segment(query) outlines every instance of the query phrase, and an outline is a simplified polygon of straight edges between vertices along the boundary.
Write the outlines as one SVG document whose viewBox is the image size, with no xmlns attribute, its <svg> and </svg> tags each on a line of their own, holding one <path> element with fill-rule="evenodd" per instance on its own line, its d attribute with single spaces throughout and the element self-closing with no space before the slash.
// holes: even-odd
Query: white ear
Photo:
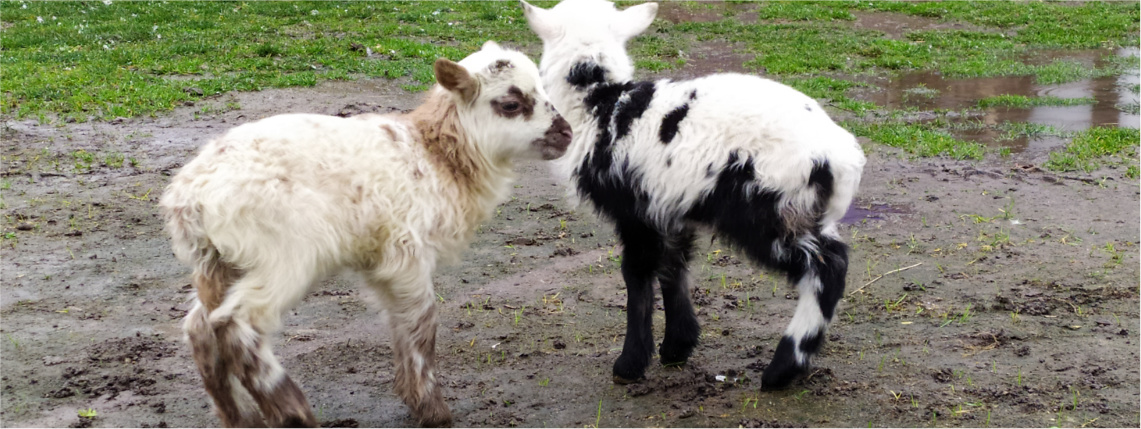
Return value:
<svg viewBox="0 0 1141 429">
<path fill-rule="evenodd" d="M 623 40 L 628 40 L 636 36 L 646 30 L 652 23 L 658 10 L 658 3 L 651 2 L 635 6 L 630 7 L 620 12 L 618 19 L 611 26 L 611 31 L 618 37 Z"/>
<path fill-rule="evenodd" d="M 556 20 L 553 19 L 549 10 L 536 7 L 528 3 L 524 0 L 520 0 L 522 6 L 524 10 L 524 15 L 532 31 L 543 40 L 547 40 L 557 38 L 561 33 L 561 29 Z"/>
<path fill-rule="evenodd" d="M 491 49 L 498 50 L 502 50 L 502 48 L 495 41 L 489 40 L 482 45 L 481 50 L 487 50 Z"/>
</svg>

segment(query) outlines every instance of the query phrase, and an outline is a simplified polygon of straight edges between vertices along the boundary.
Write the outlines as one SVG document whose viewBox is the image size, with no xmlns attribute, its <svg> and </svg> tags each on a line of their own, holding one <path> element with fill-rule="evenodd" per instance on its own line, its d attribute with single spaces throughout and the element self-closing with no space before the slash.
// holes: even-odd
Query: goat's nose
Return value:
<svg viewBox="0 0 1141 429">
<path fill-rule="evenodd" d="M 570 128 L 565 128 L 560 131 L 561 135 L 569 139 L 573 137 L 573 134 Z"/>
</svg>

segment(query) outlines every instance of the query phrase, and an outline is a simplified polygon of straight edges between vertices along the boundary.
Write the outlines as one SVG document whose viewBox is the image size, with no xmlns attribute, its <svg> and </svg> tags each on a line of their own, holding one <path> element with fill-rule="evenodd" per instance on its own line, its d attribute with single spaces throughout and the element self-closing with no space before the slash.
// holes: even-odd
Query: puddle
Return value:
<svg viewBox="0 0 1141 429">
<path fill-rule="evenodd" d="M 1138 73 L 1133 73 L 1092 79 L 1057 85 L 1039 85 L 1029 76 L 947 79 L 935 72 L 921 71 L 902 75 L 879 85 L 883 88 L 862 97 L 890 109 L 916 108 L 922 110 L 946 109 L 956 110 L 974 107 L 979 99 L 1006 94 L 1032 97 L 1049 96 L 1064 98 L 1092 98 L 1096 102 L 1091 105 L 1069 106 L 1044 106 L 1029 108 L 992 108 L 983 110 L 983 115 L 969 118 L 987 125 L 996 125 L 1006 122 L 1026 122 L 1053 126 L 1064 132 L 1080 131 L 1095 126 L 1114 126 L 1138 128 L 1141 123 L 1140 115 L 1119 111 L 1116 106 L 1138 102 L 1138 95 L 1130 90 L 1130 86 L 1138 84 Z M 1057 147 L 1066 140 L 1051 136 L 1029 138 L 1024 136 L 1013 140 L 1001 140 L 1004 132 L 989 127 L 985 129 L 956 132 L 957 137 L 1008 148 L 1013 152 L 1029 150 L 1048 150 Z M 1138 48 L 1123 48 L 1111 53 L 1106 51 L 1083 51 L 1076 53 L 1049 52 L 1045 55 L 1037 54 L 1033 57 L 1046 63 L 1057 59 L 1076 60 L 1092 67 L 1101 65 L 1108 54 L 1125 57 L 1138 55 Z"/>
<path fill-rule="evenodd" d="M 885 203 L 872 201 L 864 201 L 858 198 L 853 201 L 845 215 L 841 218 L 840 222 L 846 224 L 857 224 L 867 220 L 886 220 L 888 214 L 909 214 L 910 212 L 906 208 Z"/>
<path fill-rule="evenodd" d="M 889 12 L 852 12 L 857 19 L 851 24 L 853 28 L 877 31 L 882 32 L 887 39 L 899 39 L 909 32 L 919 31 L 953 29 L 958 30 L 985 31 L 983 27 L 957 22 L 941 22 L 934 19 Z"/>
</svg>

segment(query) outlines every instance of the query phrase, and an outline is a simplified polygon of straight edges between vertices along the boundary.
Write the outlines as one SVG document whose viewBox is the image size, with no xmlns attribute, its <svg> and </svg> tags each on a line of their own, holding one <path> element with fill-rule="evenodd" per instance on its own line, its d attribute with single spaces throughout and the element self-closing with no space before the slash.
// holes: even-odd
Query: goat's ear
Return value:
<svg viewBox="0 0 1141 429">
<path fill-rule="evenodd" d="M 524 0 L 519 0 L 524 10 L 524 15 L 532 31 L 543 40 L 556 38 L 561 33 L 557 22 L 549 11 L 532 5 Z"/>
<path fill-rule="evenodd" d="M 434 64 L 434 70 L 437 82 L 443 87 L 459 96 L 464 103 L 469 103 L 473 101 L 478 93 L 479 85 L 477 80 L 462 66 L 445 58 L 438 58 Z"/>
<path fill-rule="evenodd" d="M 618 20 L 611 25 L 611 30 L 615 35 L 623 40 L 628 40 L 645 31 L 653 22 L 658 10 L 658 3 L 650 2 L 630 7 L 620 12 Z"/>
<path fill-rule="evenodd" d="M 488 40 L 482 45 L 481 50 L 490 50 L 488 49 L 502 50 L 502 48 L 496 42 L 492 40 Z"/>
</svg>

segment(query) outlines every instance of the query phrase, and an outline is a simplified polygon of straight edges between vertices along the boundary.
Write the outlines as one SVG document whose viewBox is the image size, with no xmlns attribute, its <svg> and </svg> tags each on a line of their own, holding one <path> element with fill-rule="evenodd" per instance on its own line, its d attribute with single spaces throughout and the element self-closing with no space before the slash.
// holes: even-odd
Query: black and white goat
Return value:
<svg viewBox="0 0 1141 429">
<path fill-rule="evenodd" d="M 562 155 L 570 141 L 570 127 L 549 103 L 532 60 L 488 41 L 481 50 L 456 63 L 441 58 L 434 64 L 438 84 L 420 107 L 407 115 L 365 115 L 349 118 L 314 115 L 279 115 L 237 127 L 209 143 L 175 176 L 160 201 L 177 257 L 191 266 L 198 299 L 183 324 L 195 361 L 224 426 L 287 426 L 314 426 L 318 424 L 301 390 L 285 372 L 272 352 L 271 341 L 284 313 L 297 304 L 316 280 L 345 268 L 361 273 L 369 287 L 378 293 L 389 316 L 396 365 L 394 388 L 423 426 L 447 425 L 452 418 L 435 377 L 436 298 L 431 277 L 440 257 L 455 256 L 511 189 L 513 161 L 520 158 L 553 159 Z"/>
<path fill-rule="evenodd" d="M 625 383 L 642 378 L 652 356 L 653 281 L 656 277 L 661 287 L 666 317 L 665 335 L 659 351 L 662 364 L 685 363 L 699 340 L 699 328 L 690 300 L 687 266 L 693 251 L 695 229 L 704 227 L 741 249 L 755 262 L 782 271 L 801 292 L 796 312 L 762 378 L 762 389 L 784 388 L 807 369 L 810 357 L 818 352 L 845 286 L 847 251 L 836 228 L 857 190 L 865 158 L 854 136 L 835 124 L 815 100 L 781 83 L 744 74 L 720 74 L 684 81 L 632 82 L 633 67 L 623 45 L 651 25 L 658 8 L 654 2 L 619 10 L 605 0 L 565 0 L 548 11 L 523 2 L 525 16 L 544 46 L 539 72 L 554 105 L 570 122 L 575 134 L 567 155 L 558 162 L 564 175 L 572 178 L 578 195 L 592 202 L 597 211 L 615 222 L 623 250 L 622 271 L 628 292 L 628 324 L 623 351 L 613 367 L 614 382 Z"/>
</svg>

